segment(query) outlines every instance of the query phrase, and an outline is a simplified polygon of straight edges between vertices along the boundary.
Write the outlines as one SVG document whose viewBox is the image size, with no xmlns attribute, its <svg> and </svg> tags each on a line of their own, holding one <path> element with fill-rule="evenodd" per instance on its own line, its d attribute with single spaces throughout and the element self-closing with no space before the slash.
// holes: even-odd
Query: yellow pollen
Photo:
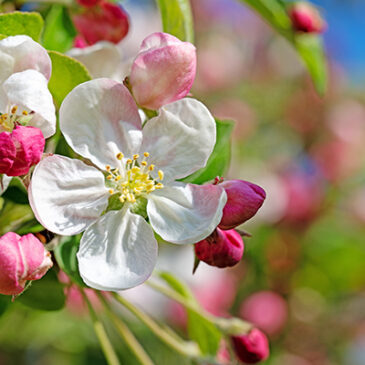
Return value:
<svg viewBox="0 0 365 365">
<path fill-rule="evenodd" d="M 28 115 L 28 112 L 24 110 L 23 109 L 22 113 L 24 116 Z"/>
<path fill-rule="evenodd" d="M 109 194 L 118 194 L 119 201 L 123 203 L 127 202 L 132 204 L 136 203 L 138 198 L 143 197 L 157 189 L 163 188 L 163 184 L 156 179 L 149 175 L 155 168 L 155 164 L 148 165 L 146 160 L 149 156 L 149 152 L 144 152 L 142 161 L 138 161 L 139 157 L 139 154 L 132 155 L 133 159 L 128 159 L 120 170 L 111 168 L 108 164 L 105 169 L 110 173 L 105 178 L 110 181 L 109 186 Z M 158 170 L 158 178 L 161 182 L 165 176 L 162 170 Z M 125 157 L 121 151 L 116 156 L 120 161 Z"/>
<path fill-rule="evenodd" d="M 18 108 L 19 107 L 15 106 L 13 108 L 12 106 L 11 113 L 14 114 L 15 114 Z"/>
<path fill-rule="evenodd" d="M 164 177 L 164 174 L 162 170 L 159 170 L 158 173 L 159 179 L 162 181 Z"/>
</svg>

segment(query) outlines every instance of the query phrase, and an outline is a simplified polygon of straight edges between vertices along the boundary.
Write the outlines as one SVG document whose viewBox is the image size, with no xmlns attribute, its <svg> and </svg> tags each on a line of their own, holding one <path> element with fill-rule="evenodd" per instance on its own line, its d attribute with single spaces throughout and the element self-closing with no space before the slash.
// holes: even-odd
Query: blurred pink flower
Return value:
<svg viewBox="0 0 365 365">
<path fill-rule="evenodd" d="M 257 292 L 248 297 L 241 305 L 240 310 L 240 315 L 243 319 L 247 320 L 269 334 L 274 334 L 278 332 L 283 328 L 288 316 L 288 310 L 286 301 L 279 295 L 271 291 L 260 291 L 262 292 Z"/>
</svg>

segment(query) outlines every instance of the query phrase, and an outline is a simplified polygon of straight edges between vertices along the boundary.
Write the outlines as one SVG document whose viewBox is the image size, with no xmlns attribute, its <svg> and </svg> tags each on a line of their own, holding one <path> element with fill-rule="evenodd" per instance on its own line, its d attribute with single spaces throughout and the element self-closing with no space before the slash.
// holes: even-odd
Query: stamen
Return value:
<svg viewBox="0 0 365 365">
<path fill-rule="evenodd" d="M 148 169 L 150 170 L 148 171 L 153 171 L 155 166 L 156 165 L 151 164 Z"/>
<path fill-rule="evenodd" d="M 150 154 L 148 152 L 144 152 L 144 157 L 147 157 L 145 158 L 149 157 Z"/>
<path fill-rule="evenodd" d="M 124 156 L 123 153 L 119 152 L 116 156 L 118 160 L 122 160 Z"/>
<path fill-rule="evenodd" d="M 139 156 L 138 154 L 134 154 L 133 157 L 134 160 L 136 160 L 140 157 Z"/>
<path fill-rule="evenodd" d="M 17 106 L 13 106 L 11 110 L 11 113 L 14 114 L 15 114 L 18 108 Z"/>
<path fill-rule="evenodd" d="M 164 177 L 164 174 L 162 170 L 159 170 L 158 173 L 159 179 L 162 181 Z"/>
<path fill-rule="evenodd" d="M 109 194 L 112 194 L 110 195 L 114 194 L 114 189 L 109 189 Z"/>
</svg>

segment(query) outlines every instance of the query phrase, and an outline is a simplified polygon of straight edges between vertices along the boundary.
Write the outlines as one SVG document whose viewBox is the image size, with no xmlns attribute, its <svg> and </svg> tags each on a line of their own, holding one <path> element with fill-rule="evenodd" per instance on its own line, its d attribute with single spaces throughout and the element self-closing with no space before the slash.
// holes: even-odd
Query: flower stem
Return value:
<svg viewBox="0 0 365 365">
<path fill-rule="evenodd" d="M 183 340 L 176 334 L 173 336 L 165 330 L 159 325 L 148 315 L 137 308 L 131 303 L 121 296 L 116 293 L 113 293 L 114 298 L 138 318 L 162 341 L 171 348 L 177 352 L 185 356 L 192 358 L 199 358 L 202 356 L 197 344 L 193 342 Z"/>
<path fill-rule="evenodd" d="M 109 304 L 103 295 L 99 292 L 96 293 L 106 309 L 106 313 L 112 322 L 115 326 L 120 336 L 121 336 L 142 365 L 154 365 L 153 361 L 150 358 L 133 334 L 126 325 L 110 308 Z"/>
<path fill-rule="evenodd" d="M 208 320 L 212 322 L 222 331 L 229 335 L 241 334 L 248 333 L 253 327 L 251 323 L 241 320 L 237 318 L 223 318 L 214 316 L 210 314 L 205 311 L 194 301 L 187 299 L 177 292 L 155 281 L 150 280 L 145 283 L 159 292 L 182 305 L 187 309 L 193 311 L 198 314 L 204 317 Z"/>
<path fill-rule="evenodd" d="M 106 333 L 103 325 L 97 316 L 93 308 L 91 303 L 86 295 L 83 290 L 80 290 L 87 305 L 89 310 L 90 315 L 92 320 L 95 333 L 98 339 L 105 357 L 107 361 L 108 365 L 120 365 L 120 363 L 112 345 Z"/>
</svg>

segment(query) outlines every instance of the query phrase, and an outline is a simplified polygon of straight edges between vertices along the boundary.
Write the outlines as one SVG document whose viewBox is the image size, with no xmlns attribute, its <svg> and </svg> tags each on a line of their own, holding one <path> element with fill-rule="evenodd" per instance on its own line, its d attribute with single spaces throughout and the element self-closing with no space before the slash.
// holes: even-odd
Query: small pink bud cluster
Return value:
<svg viewBox="0 0 365 365">
<path fill-rule="evenodd" d="M 198 259 L 210 265 L 222 268 L 225 267 L 233 266 L 241 260 L 244 249 L 244 244 L 240 234 L 233 229 L 254 216 L 262 205 L 266 197 L 265 191 L 260 187 L 247 181 L 239 180 L 229 180 L 219 184 L 224 188 L 227 195 L 227 202 L 223 210 L 223 215 L 220 224 L 210 236 L 195 244 L 195 254 Z"/>
<path fill-rule="evenodd" d="M 166 33 L 153 33 L 144 40 L 141 46 L 140 50 L 133 63 L 129 80 L 133 94 L 138 104 L 145 108 L 155 110 L 166 104 L 176 101 L 186 96 L 189 92 L 195 79 L 196 69 L 196 48 L 190 43 L 181 41 L 177 38 Z"/>
<path fill-rule="evenodd" d="M 239 360 L 245 363 L 250 364 L 254 364 L 264 360 L 268 358 L 269 354 L 269 345 L 268 340 L 266 336 L 263 332 L 258 329 L 254 328 L 248 334 L 236 336 L 232 336 L 231 339 L 234 351 Z"/>
<path fill-rule="evenodd" d="M 0 174 L 5 174 L 9 176 L 18 176 L 28 174 L 30 167 L 38 163 L 41 159 L 45 144 L 45 139 L 40 129 L 29 126 L 16 126 L 12 132 L 4 132 L 0 133 Z"/>
<path fill-rule="evenodd" d="M 117 44 L 128 34 L 129 28 L 129 19 L 127 14 L 122 7 L 113 3 L 103 0 L 78 0 L 79 4 L 84 7 L 80 13 L 74 14 L 72 18 L 75 26 L 79 34 L 75 40 L 75 47 L 83 48 L 86 45 L 90 46 L 100 41 L 108 41 Z"/>
<path fill-rule="evenodd" d="M 289 11 L 289 15 L 291 19 L 293 28 L 297 31 L 301 32 L 310 33 L 321 33 L 325 30 L 326 26 L 325 22 L 322 18 L 318 10 L 313 6 L 310 3 L 302 1 L 304 2 L 297 2 L 290 6 Z"/>
<path fill-rule="evenodd" d="M 53 264 L 49 252 L 44 247 L 42 243 L 32 234 L 28 234 L 24 236 L 20 236 L 12 232 L 10 232 L 0 237 L 0 293 L 7 295 L 17 295 L 23 291 L 27 281 L 37 280 L 44 276 L 44 275 Z"/>
</svg>

